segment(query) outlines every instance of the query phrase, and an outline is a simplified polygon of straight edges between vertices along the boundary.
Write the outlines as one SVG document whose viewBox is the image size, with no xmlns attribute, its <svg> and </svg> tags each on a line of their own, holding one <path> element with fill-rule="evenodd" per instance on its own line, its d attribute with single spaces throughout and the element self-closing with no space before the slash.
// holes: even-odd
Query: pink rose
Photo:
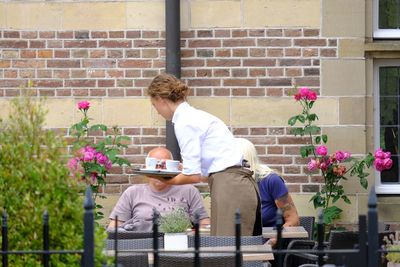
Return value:
<svg viewBox="0 0 400 267">
<path fill-rule="evenodd" d="M 337 159 L 340 163 L 341 162 L 349 158 L 350 158 L 351 154 L 345 151 L 342 151 L 338 150 L 335 154 L 336 161 Z"/>
<path fill-rule="evenodd" d="M 78 166 L 79 158 L 72 158 L 68 161 L 67 165 L 70 171 L 73 171 L 77 170 Z"/>
<path fill-rule="evenodd" d="M 391 157 L 391 152 L 388 152 L 384 153 L 384 159 L 392 158 Z"/>
<path fill-rule="evenodd" d="M 313 171 L 317 169 L 318 168 L 318 164 L 316 160 L 312 159 L 311 159 L 307 166 L 309 171 Z"/>
<path fill-rule="evenodd" d="M 70 171 L 72 176 L 79 174 L 79 176 L 83 175 L 84 174 L 84 170 L 80 163 L 80 159 L 78 158 L 71 158 L 68 162 L 68 164 L 67 165 Z"/>
<path fill-rule="evenodd" d="M 83 160 L 87 162 L 90 161 L 92 161 L 95 157 L 95 153 L 91 151 L 85 151 L 83 156 Z"/>
<path fill-rule="evenodd" d="M 296 101 L 299 101 L 301 99 L 301 95 L 298 93 L 299 94 L 295 94 L 294 97 Z"/>
<path fill-rule="evenodd" d="M 326 146 L 320 145 L 322 146 L 320 146 L 316 148 L 316 152 L 318 155 L 325 156 L 327 155 L 328 150 Z"/>
<path fill-rule="evenodd" d="M 90 177 L 92 181 L 92 183 L 95 183 L 97 179 L 98 174 L 95 172 L 91 172 L 90 175 Z"/>
<path fill-rule="evenodd" d="M 319 168 L 324 171 L 326 171 L 328 167 L 327 163 L 323 162 L 321 162 Z"/>
<path fill-rule="evenodd" d="M 90 106 L 90 103 L 87 101 L 83 101 L 79 102 L 77 106 L 78 106 L 78 109 L 83 110 L 88 110 Z"/>
<path fill-rule="evenodd" d="M 96 149 L 90 146 L 86 146 L 84 149 L 84 152 L 89 152 L 96 153 L 97 152 Z"/>
<path fill-rule="evenodd" d="M 109 171 L 112 167 L 112 163 L 109 159 L 105 164 L 106 165 L 104 165 L 107 171 Z"/>
<path fill-rule="evenodd" d="M 94 154 L 96 155 L 95 156 L 98 163 L 105 165 L 108 160 L 108 157 L 102 153 L 98 152 Z"/>
<path fill-rule="evenodd" d="M 384 158 L 386 159 L 383 159 L 383 166 L 385 170 L 387 170 L 391 168 L 393 163 L 392 159 L 388 158 Z"/>
<path fill-rule="evenodd" d="M 373 163 L 376 170 L 378 171 L 382 171 L 388 168 L 389 166 L 389 169 L 392 165 L 392 163 L 391 159 L 386 159 L 376 158 Z"/>
<path fill-rule="evenodd" d="M 309 91 L 308 96 L 307 94 L 307 99 L 311 101 L 313 101 L 317 100 L 317 94 L 313 91 Z"/>
<path fill-rule="evenodd" d="M 382 152 L 384 151 L 380 148 L 376 150 L 374 154 L 375 158 L 377 158 L 381 159 L 385 158 L 385 152 Z"/>
<path fill-rule="evenodd" d="M 305 87 L 299 89 L 299 93 L 301 97 L 301 98 L 306 99 L 308 97 L 309 93 L 309 89 Z"/>
</svg>

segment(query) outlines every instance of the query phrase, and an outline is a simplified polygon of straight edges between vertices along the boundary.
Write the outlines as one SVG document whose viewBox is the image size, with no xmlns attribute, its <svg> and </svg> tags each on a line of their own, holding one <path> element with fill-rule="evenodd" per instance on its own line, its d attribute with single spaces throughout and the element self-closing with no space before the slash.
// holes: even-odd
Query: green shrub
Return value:
<svg viewBox="0 0 400 267">
<path fill-rule="evenodd" d="M 8 119 L 0 122 L 0 210 L 4 209 L 8 213 L 9 241 L 9 250 L 42 250 L 42 231 L 43 213 L 47 210 L 49 214 L 50 240 L 50 250 L 74 250 L 83 248 L 83 186 L 76 181 L 70 178 L 62 156 L 66 151 L 64 142 L 52 132 L 43 128 L 46 113 L 43 109 L 43 100 L 22 97 L 13 100 L 11 104 L 11 111 Z M 9 255 L 9 266 L 41 266 L 41 255 Z M 80 255 L 51 255 L 51 266 L 80 266 Z M 102 257 L 101 249 L 104 245 L 104 231 L 97 229 L 96 234 L 97 245 L 96 252 L 98 267 Z"/>
<path fill-rule="evenodd" d="M 160 218 L 160 230 L 165 233 L 179 233 L 186 232 L 187 229 L 191 227 L 191 222 L 186 212 L 182 209 L 177 209 L 173 211 L 164 215 Z"/>
</svg>

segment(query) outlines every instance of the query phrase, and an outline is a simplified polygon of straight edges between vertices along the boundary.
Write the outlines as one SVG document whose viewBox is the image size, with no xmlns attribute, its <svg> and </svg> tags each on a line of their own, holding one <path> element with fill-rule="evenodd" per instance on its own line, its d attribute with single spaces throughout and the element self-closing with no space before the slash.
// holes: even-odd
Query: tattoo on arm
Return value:
<svg viewBox="0 0 400 267">
<path fill-rule="evenodd" d="M 288 211 L 292 209 L 293 206 L 294 208 L 294 204 L 293 202 L 289 200 L 289 196 L 290 195 L 286 194 L 285 195 L 278 199 L 276 200 L 280 202 L 281 206 L 281 207 L 283 214 Z"/>
</svg>

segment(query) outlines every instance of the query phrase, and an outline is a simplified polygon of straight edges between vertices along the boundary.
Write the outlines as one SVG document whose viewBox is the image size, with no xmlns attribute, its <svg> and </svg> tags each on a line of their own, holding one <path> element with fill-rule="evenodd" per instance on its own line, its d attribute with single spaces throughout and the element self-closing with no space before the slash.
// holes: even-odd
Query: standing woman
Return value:
<svg viewBox="0 0 400 267">
<path fill-rule="evenodd" d="M 211 194 L 211 235 L 235 235 L 235 211 L 239 208 L 241 215 L 241 229 L 242 235 L 258 235 L 262 232 L 259 197 L 258 196 L 257 185 L 252 177 L 252 172 L 242 167 L 242 153 L 235 145 L 233 135 L 221 120 L 210 114 L 192 107 L 185 101 L 189 91 L 188 86 L 170 74 L 160 74 L 154 78 L 147 90 L 148 95 L 150 96 L 152 104 L 159 114 L 167 120 L 171 120 L 174 126 L 175 133 L 181 152 L 183 163 L 182 173 L 171 179 L 158 178 L 169 184 L 176 185 L 203 182 L 208 182 Z"/>
</svg>

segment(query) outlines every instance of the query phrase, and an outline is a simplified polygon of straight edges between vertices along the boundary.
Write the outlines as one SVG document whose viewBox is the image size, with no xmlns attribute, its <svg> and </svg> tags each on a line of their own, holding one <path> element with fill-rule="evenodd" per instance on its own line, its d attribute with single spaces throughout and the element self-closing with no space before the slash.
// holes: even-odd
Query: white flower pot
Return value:
<svg viewBox="0 0 400 267">
<path fill-rule="evenodd" d="M 400 267 L 400 263 L 390 262 L 388 262 L 387 267 Z"/>
<path fill-rule="evenodd" d="M 165 233 L 164 236 L 164 249 L 167 250 L 187 250 L 188 248 L 188 237 L 186 233 Z"/>
</svg>

